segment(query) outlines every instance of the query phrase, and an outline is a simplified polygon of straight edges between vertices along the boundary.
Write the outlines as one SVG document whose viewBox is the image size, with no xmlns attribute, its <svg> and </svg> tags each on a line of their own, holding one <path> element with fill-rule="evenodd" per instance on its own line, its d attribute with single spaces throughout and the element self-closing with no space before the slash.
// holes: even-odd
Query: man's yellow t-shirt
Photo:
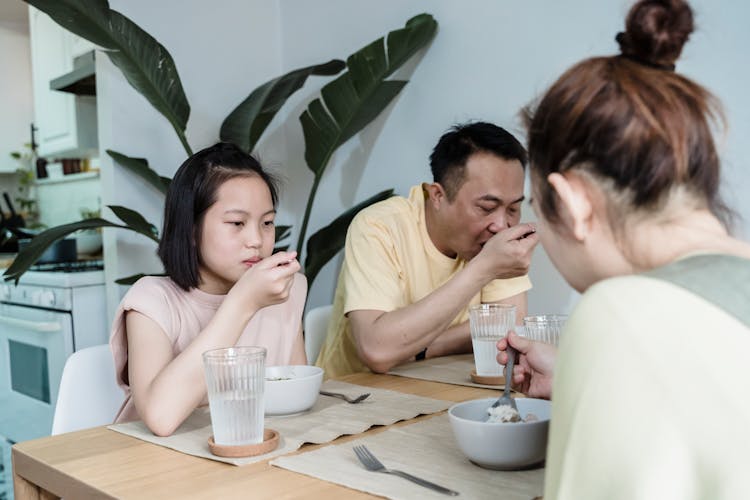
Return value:
<svg viewBox="0 0 750 500">
<path fill-rule="evenodd" d="M 346 314 L 355 310 L 379 310 L 388 312 L 405 307 L 420 300 L 444 284 L 466 265 L 466 260 L 446 257 L 432 243 L 425 226 L 424 195 L 422 185 L 411 188 L 409 198 L 393 197 L 364 209 L 353 220 L 347 232 L 344 261 L 339 277 L 326 339 L 316 363 L 325 370 L 327 378 L 369 370 L 359 358 Z M 450 326 L 468 321 L 468 306 L 482 302 L 496 302 L 513 296 L 532 288 L 527 276 L 510 279 L 493 281 L 484 287 L 454 319 Z"/>
</svg>

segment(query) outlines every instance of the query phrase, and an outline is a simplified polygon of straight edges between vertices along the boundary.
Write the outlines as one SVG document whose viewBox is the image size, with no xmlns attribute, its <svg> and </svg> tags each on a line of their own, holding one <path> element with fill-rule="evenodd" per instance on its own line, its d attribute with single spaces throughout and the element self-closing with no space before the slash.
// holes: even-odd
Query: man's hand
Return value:
<svg viewBox="0 0 750 500">
<path fill-rule="evenodd" d="M 500 340 L 497 345 L 499 352 L 497 359 L 498 363 L 505 365 L 508 358 L 506 350 L 508 343 L 519 352 L 513 372 L 513 387 L 517 390 L 530 397 L 551 399 L 554 368 L 557 355 L 557 348 L 553 345 L 534 341 L 521 337 L 511 331 L 506 338 Z"/>
<path fill-rule="evenodd" d="M 498 232 L 487 241 L 481 251 L 471 262 L 479 266 L 494 279 L 506 279 L 526 275 L 530 265 L 532 253 L 539 239 L 534 224 L 523 223 Z"/>
</svg>

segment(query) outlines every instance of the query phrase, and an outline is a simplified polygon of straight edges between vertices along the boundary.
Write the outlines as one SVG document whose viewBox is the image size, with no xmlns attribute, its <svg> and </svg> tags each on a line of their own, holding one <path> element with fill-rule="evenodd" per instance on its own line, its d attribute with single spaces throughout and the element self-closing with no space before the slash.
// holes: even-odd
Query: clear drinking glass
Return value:
<svg viewBox="0 0 750 500">
<path fill-rule="evenodd" d="M 214 441 L 218 445 L 242 445 L 263 443 L 264 425 L 264 394 L 266 349 L 262 347 L 245 346 L 211 350 L 203 353 L 203 359 Z"/>
<path fill-rule="evenodd" d="M 469 308 L 470 328 L 477 376 L 498 376 L 503 375 L 503 366 L 497 362 L 496 357 L 498 352 L 496 345 L 498 341 L 506 336 L 508 332 L 515 324 L 515 318 L 516 306 L 503 304 L 478 304 Z"/>
<path fill-rule="evenodd" d="M 558 345 L 560 334 L 567 320 L 567 315 L 550 314 L 524 317 L 524 336 L 532 340 L 549 344 Z"/>
</svg>

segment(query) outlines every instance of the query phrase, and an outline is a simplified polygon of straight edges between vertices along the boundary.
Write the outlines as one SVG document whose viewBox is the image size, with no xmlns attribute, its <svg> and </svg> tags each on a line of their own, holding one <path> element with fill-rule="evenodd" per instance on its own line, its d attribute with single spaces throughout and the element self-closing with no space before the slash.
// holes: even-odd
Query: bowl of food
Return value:
<svg viewBox="0 0 750 500">
<path fill-rule="evenodd" d="M 95 230 L 85 230 L 80 232 L 76 235 L 77 249 L 77 254 L 90 255 L 101 253 L 102 248 L 102 233 Z"/>
<path fill-rule="evenodd" d="M 304 365 L 288 365 L 284 366 L 270 366 L 265 369 L 265 415 L 285 415 L 303 412 L 309 409 L 315 404 L 322 381 L 324 372 L 322 368 Z"/>
<path fill-rule="evenodd" d="M 452 406 L 448 412 L 453 435 L 461 451 L 474 463 L 485 468 L 497 470 L 510 470 L 530 467 L 541 463 L 545 457 L 551 407 L 550 401 L 531 398 L 515 398 L 520 419 L 516 421 L 487 421 L 490 416 L 489 410 L 497 398 L 487 398 L 459 403 Z M 514 420 L 512 416 L 506 412 L 492 409 L 493 416 L 498 419 Z"/>
</svg>

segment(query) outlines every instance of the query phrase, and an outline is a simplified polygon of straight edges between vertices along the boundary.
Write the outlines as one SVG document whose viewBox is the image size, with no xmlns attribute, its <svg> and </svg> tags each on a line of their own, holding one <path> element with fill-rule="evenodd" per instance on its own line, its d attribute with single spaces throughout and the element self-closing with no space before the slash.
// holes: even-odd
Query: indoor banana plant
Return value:
<svg viewBox="0 0 750 500">
<path fill-rule="evenodd" d="M 320 97 L 312 100 L 300 117 L 305 139 L 305 160 L 314 177 L 296 246 L 301 259 L 304 250 L 304 271 L 311 284 L 320 270 L 343 246 L 348 225 L 359 210 L 392 194 L 392 190 L 382 191 L 349 209 L 311 236 L 304 248 L 307 227 L 317 190 L 329 161 L 335 150 L 377 117 L 398 94 L 407 81 L 387 78 L 433 38 L 437 29 L 437 22 L 428 14 L 420 14 L 407 21 L 404 27 L 389 33 L 350 55 L 345 62 L 338 59 L 294 70 L 267 82 L 255 89 L 223 121 L 219 135 L 222 140 L 235 143 L 248 152 L 252 151 L 273 118 L 291 95 L 302 87 L 309 76 L 338 76 L 322 88 Z M 107 0 L 25 0 L 47 14 L 64 28 L 98 45 L 121 71 L 129 83 L 140 93 L 169 121 L 188 155 L 193 153 L 184 133 L 191 112 L 174 61 L 166 48 L 127 17 L 110 8 Z M 41 233 L 19 254 L 4 275 L 6 280 L 17 280 L 53 242 L 79 230 L 100 227 L 116 227 L 137 232 L 155 241 L 159 241 L 158 229 L 135 211 L 120 206 L 109 206 L 119 223 L 100 218 L 84 220 L 51 228 Z M 106 150 L 115 162 L 145 179 L 162 194 L 167 190 L 170 180 L 151 169 L 146 159 L 130 157 L 118 152 Z M 278 226 L 276 240 L 282 240 L 290 234 L 289 226 Z M 118 280 L 120 284 L 133 283 L 141 274 Z"/>
</svg>

